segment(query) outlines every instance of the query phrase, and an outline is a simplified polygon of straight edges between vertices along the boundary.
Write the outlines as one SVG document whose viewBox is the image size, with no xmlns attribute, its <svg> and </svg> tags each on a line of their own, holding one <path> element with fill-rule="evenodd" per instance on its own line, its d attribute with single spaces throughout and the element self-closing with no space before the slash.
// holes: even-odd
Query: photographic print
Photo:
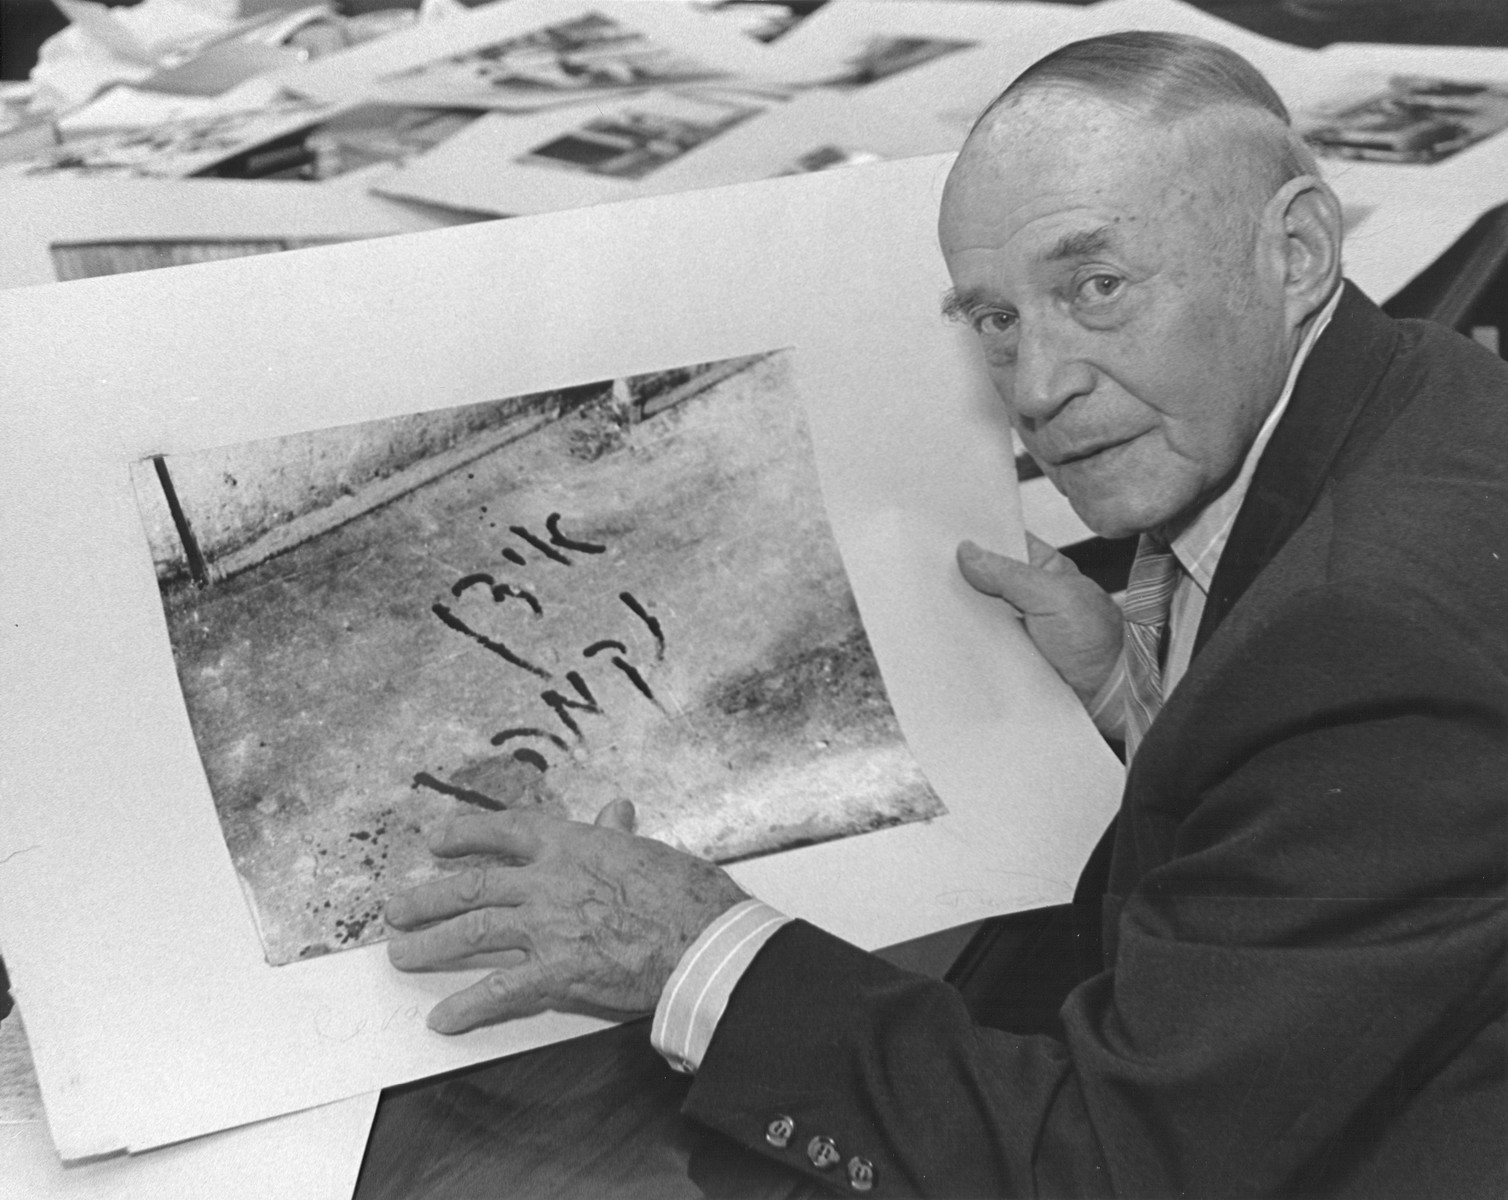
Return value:
<svg viewBox="0 0 1508 1200">
<path fill-rule="evenodd" d="M 642 832 L 722 862 L 943 814 L 900 734 L 828 524 L 788 353 L 780 351 L 367 424 L 151 460 L 132 467 L 183 695 L 226 842 L 271 963 L 285 964 L 383 938 L 381 907 L 391 892 L 439 873 L 425 839 L 453 814 L 529 806 L 587 821 L 614 798 L 634 800 Z"/>
<path fill-rule="evenodd" d="M 799 155 L 788 168 L 777 173 L 781 175 L 802 174 L 841 167 L 861 165 L 882 161 L 884 156 L 870 151 L 850 148 L 826 143 Z"/>
<path fill-rule="evenodd" d="M 221 163 L 264 144 L 288 137 L 332 114 L 337 105 L 288 98 L 257 109 L 222 113 L 82 138 L 67 143 L 38 158 L 8 166 L 4 173 L 36 177 L 67 175 L 87 177 L 118 175 L 133 175 L 172 178 L 205 173 Z"/>
<path fill-rule="evenodd" d="M 1320 154 L 1333 157 L 1392 163 L 1431 164 L 1448 158 L 1508 127 L 1508 84 L 1464 81 L 1417 75 L 1394 75 L 1385 88 L 1362 100 L 1331 111 L 1318 111 L 1300 126 L 1306 140 Z"/>
<path fill-rule="evenodd" d="M 721 77 L 723 72 L 596 11 L 587 14 L 391 76 L 378 85 L 383 97 L 407 102 L 477 107 L 526 112 L 553 105 L 584 101 L 630 90 L 705 81 Z"/>
<path fill-rule="evenodd" d="M 965 40 L 919 36 L 877 34 L 869 37 L 860 49 L 844 59 L 842 68 L 835 73 L 808 82 L 807 86 L 818 86 L 846 90 L 860 88 L 955 52 L 972 47 L 975 43 Z"/>
<path fill-rule="evenodd" d="M 57 280 L 61 282 L 300 249 L 331 244 L 344 239 L 263 238 L 247 239 L 224 238 L 220 239 L 177 239 L 55 243 L 49 247 Z"/>
<path fill-rule="evenodd" d="M 594 118 L 573 131 L 544 142 L 516 160 L 520 164 L 562 168 L 620 180 L 638 181 L 764 110 L 760 107 L 734 102 L 661 93 L 651 102 L 627 105 L 606 116 Z"/>
<path fill-rule="evenodd" d="M 38 1084 L 20 1012 L 14 1008 L 0 1022 L 0 1125 L 43 1120 L 44 1112 Z"/>
<path fill-rule="evenodd" d="M 339 114 L 310 131 L 302 141 L 309 160 L 298 176 L 309 181 L 327 180 L 375 166 L 398 165 L 431 150 L 471 124 L 480 115 L 475 111 L 439 109 L 399 105 L 365 104 Z"/>
</svg>

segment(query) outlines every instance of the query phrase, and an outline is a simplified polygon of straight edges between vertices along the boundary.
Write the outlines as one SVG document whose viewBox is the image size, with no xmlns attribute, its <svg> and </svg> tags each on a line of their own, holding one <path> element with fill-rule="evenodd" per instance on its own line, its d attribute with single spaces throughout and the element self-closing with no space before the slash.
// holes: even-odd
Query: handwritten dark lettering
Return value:
<svg viewBox="0 0 1508 1200">
<path fill-rule="evenodd" d="M 414 775 L 412 784 L 415 788 L 422 786 L 472 805 L 491 811 L 504 811 L 508 806 L 483 793 L 443 782 L 426 772 L 419 772 Z"/>
<path fill-rule="evenodd" d="M 468 574 L 454 583 L 451 588 L 452 595 L 458 599 L 470 586 L 485 585 L 492 588 L 496 583 L 491 575 L 483 573 Z"/>
<path fill-rule="evenodd" d="M 528 661 L 511 650 L 505 645 L 473 630 L 444 604 L 436 603 L 432 608 L 432 612 L 447 626 L 467 636 L 513 665 L 542 678 L 548 679 L 553 677 L 550 672 Z"/>
<path fill-rule="evenodd" d="M 619 656 L 614 655 L 611 660 L 613 666 L 620 670 L 645 697 L 658 706 L 658 702 L 652 690 L 636 668 Z"/>
<path fill-rule="evenodd" d="M 627 648 L 623 643 L 610 639 L 604 639 L 587 646 L 583 652 L 584 656 L 590 658 L 607 649 L 613 649 L 623 653 L 627 653 Z"/>
<path fill-rule="evenodd" d="M 542 615 L 542 606 L 537 597 L 526 589 L 505 583 L 494 585 L 491 590 L 494 602 L 500 603 L 509 598 L 517 598 L 528 604 L 536 616 Z"/>
<path fill-rule="evenodd" d="M 570 559 L 522 526 L 512 525 L 509 530 L 522 539 L 548 558 L 563 565 L 573 565 Z"/>
<path fill-rule="evenodd" d="M 572 700 L 552 688 L 541 694 L 541 699 L 553 709 L 560 720 L 578 739 L 583 739 L 584 735 L 569 710 L 575 710 L 593 714 L 601 714 L 602 709 L 579 673 L 572 671 L 566 673 L 566 679 L 582 698 L 580 701 Z"/>
<path fill-rule="evenodd" d="M 603 545 L 573 540 L 559 530 L 560 513 L 551 513 L 546 520 L 546 527 L 550 535 L 550 541 L 554 545 L 586 554 L 600 554 L 605 552 L 607 547 Z"/>
<path fill-rule="evenodd" d="M 665 640 L 661 624 L 656 618 L 646 611 L 640 603 L 631 593 L 624 591 L 619 594 L 619 600 L 645 624 L 656 643 L 656 661 L 664 660 Z"/>
<path fill-rule="evenodd" d="M 558 735 L 538 728 L 530 727 L 514 727 L 501 731 L 493 736 L 490 740 L 493 745 L 500 746 L 513 738 L 533 736 L 548 740 L 561 750 L 566 750 L 568 746 L 567 742 Z"/>
</svg>

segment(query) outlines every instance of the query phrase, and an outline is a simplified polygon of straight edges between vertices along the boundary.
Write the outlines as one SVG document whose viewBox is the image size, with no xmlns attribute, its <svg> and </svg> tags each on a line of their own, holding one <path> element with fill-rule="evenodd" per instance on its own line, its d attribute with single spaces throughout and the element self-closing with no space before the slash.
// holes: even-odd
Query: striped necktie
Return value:
<svg viewBox="0 0 1508 1200">
<path fill-rule="evenodd" d="M 1172 595 L 1179 576 L 1179 564 L 1167 544 L 1149 534 L 1143 534 L 1139 540 L 1123 604 L 1126 641 L 1126 666 L 1128 682 L 1126 733 L 1126 747 L 1128 763 L 1162 704 L 1161 663 L 1163 638 L 1168 622 Z"/>
</svg>

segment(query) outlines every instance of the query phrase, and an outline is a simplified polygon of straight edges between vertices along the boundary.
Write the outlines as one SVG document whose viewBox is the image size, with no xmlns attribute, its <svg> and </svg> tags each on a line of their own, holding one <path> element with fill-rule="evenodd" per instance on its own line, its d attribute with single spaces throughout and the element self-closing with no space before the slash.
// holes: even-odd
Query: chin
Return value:
<svg viewBox="0 0 1508 1200">
<path fill-rule="evenodd" d="M 1119 539 L 1162 529 L 1176 518 L 1180 509 L 1176 505 L 1140 502 L 1118 498 L 1082 499 L 1069 494 L 1067 498 L 1078 517 L 1100 538 Z"/>
</svg>

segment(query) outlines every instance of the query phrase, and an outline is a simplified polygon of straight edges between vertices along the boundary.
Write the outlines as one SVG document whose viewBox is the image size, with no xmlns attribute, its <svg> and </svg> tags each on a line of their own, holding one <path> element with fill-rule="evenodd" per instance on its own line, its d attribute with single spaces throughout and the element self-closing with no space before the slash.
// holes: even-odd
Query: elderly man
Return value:
<svg viewBox="0 0 1508 1200">
<path fill-rule="evenodd" d="M 491 852 L 511 861 L 394 897 L 392 961 L 407 970 L 489 962 L 498 970 L 435 1008 L 430 1024 L 447 1033 L 550 1006 L 657 1013 L 651 1037 L 675 1067 L 694 1073 L 689 1114 L 846 1192 L 883 1194 L 1500 1196 L 1508 1193 L 1504 1147 L 1504 885 L 1508 854 L 1508 366 L 1443 328 L 1388 319 L 1340 276 L 1340 209 L 1268 84 L 1237 55 L 1191 38 L 1130 33 L 1071 45 L 1029 68 L 983 115 L 959 156 L 943 196 L 939 238 L 955 286 L 946 311 L 971 326 L 1020 437 L 1087 523 L 1105 535 L 1142 534 L 1124 612 L 1041 542 L 1023 565 L 966 544 L 958 557 L 968 580 L 1014 607 L 1037 645 L 1132 756 L 1121 812 L 1081 893 L 1103 917 L 1102 967 L 1067 993 L 1051 1034 L 979 1028 L 951 987 L 904 973 L 744 896 L 720 870 L 630 834 L 627 805 L 607 809 L 595 828 L 516 812 L 461 819 L 439 838 L 437 853 Z"/>
</svg>

